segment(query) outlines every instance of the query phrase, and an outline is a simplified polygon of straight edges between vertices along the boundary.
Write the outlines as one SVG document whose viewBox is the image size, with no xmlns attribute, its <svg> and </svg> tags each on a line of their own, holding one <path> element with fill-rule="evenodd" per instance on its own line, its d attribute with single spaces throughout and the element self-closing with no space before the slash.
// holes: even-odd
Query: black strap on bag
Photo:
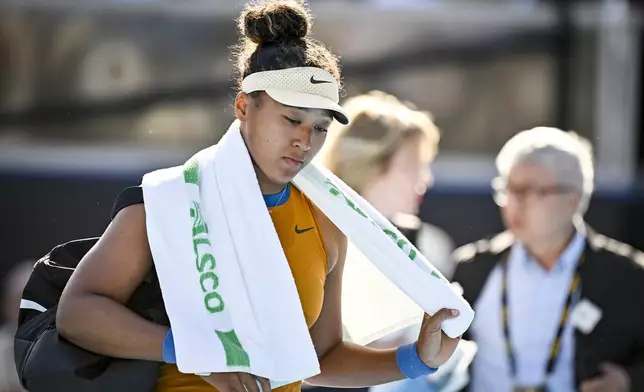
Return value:
<svg viewBox="0 0 644 392">
<path fill-rule="evenodd" d="M 59 245 L 36 263 L 24 291 L 19 316 L 19 322 L 14 341 L 14 352 L 17 371 L 22 386 L 31 392 L 95 392 L 120 391 L 147 392 L 153 389 L 157 379 L 160 363 L 151 361 L 118 359 L 90 352 L 71 343 L 59 335 L 56 326 L 56 317 L 57 305 L 63 290 L 75 268 L 82 258 L 95 244 L 98 238 L 88 238 L 69 242 Z M 169 325 L 163 304 L 158 283 L 155 278 L 141 284 L 133 294 L 127 306 L 138 314 L 156 323 Z"/>
</svg>

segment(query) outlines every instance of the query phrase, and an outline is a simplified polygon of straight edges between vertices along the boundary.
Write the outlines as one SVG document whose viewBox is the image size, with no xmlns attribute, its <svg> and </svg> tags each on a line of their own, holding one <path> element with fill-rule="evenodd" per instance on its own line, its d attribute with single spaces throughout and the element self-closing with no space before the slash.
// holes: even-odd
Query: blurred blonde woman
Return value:
<svg viewBox="0 0 644 392">
<path fill-rule="evenodd" d="M 343 105 L 352 120 L 349 125 L 336 124 L 329 130 L 326 143 L 319 157 L 321 162 L 368 201 L 403 232 L 416 246 L 446 277 L 450 278 L 453 268 L 449 258 L 453 247 L 452 241 L 445 232 L 420 220 L 417 216 L 423 196 L 432 182 L 430 166 L 438 150 L 440 135 L 430 113 L 417 110 L 412 104 L 403 102 L 393 96 L 380 91 L 373 91 L 368 93 L 348 99 Z"/>
<path fill-rule="evenodd" d="M 422 222 L 417 216 L 423 196 L 433 180 L 429 167 L 437 152 L 440 134 L 429 113 L 417 110 L 412 104 L 402 102 L 395 97 L 380 91 L 373 91 L 368 93 L 348 99 L 342 106 L 352 119 L 349 125 L 335 124 L 329 129 L 326 142 L 317 159 L 369 202 L 387 218 L 447 277 L 451 277 L 450 256 L 453 249 L 452 241 L 442 230 Z M 365 334 L 388 330 L 418 310 L 398 289 L 385 281 L 373 267 L 350 246 L 348 251 L 343 280 L 342 312 L 345 325 L 365 324 Z M 345 330 L 345 339 L 380 348 L 395 347 L 413 340 L 413 335 L 418 333 L 419 325 L 412 325 L 374 340 L 359 341 L 368 335 L 355 336 L 353 331 Z M 328 388 L 311 388 L 310 392 L 329 392 L 337 390 Z M 387 384 L 387 389 L 403 387 L 406 383 Z M 419 382 L 429 386 L 425 380 L 414 381 L 413 386 L 418 388 Z M 367 387 L 358 390 L 367 391 Z"/>
</svg>

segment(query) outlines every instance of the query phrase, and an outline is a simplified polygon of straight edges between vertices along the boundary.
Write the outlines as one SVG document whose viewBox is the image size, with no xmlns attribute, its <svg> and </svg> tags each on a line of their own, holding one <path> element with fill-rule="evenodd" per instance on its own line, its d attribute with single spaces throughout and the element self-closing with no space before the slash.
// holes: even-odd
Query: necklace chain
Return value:
<svg viewBox="0 0 644 392">
<path fill-rule="evenodd" d="M 288 184 L 287 184 L 284 189 L 279 193 L 281 193 L 279 198 L 278 199 L 278 200 L 272 208 L 269 208 L 269 214 L 273 214 L 272 213 L 275 207 L 279 206 L 284 196 L 287 192 L 287 190 Z"/>
</svg>

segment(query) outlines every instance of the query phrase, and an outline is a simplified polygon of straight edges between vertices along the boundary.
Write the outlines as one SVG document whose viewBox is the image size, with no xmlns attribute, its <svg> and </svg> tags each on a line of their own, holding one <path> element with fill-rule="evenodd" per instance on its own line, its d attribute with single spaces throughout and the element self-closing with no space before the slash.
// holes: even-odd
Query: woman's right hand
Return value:
<svg viewBox="0 0 644 392">
<path fill-rule="evenodd" d="M 213 373 L 208 376 L 201 376 L 204 380 L 221 392 L 271 392 L 271 387 L 268 379 L 241 372 L 232 372 L 230 373 Z"/>
</svg>

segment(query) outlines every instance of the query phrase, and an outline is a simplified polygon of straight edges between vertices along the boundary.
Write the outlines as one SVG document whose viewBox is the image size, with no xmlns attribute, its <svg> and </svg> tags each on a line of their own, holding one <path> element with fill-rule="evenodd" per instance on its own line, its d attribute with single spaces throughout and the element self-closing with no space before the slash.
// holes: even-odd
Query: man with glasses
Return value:
<svg viewBox="0 0 644 392">
<path fill-rule="evenodd" d="M 453 280 L 463 287 L 464 296 L 478 313 L 466 337 L 478 343 L 478 352 L 472 366 L 470 392 L 548 391 L 617 392 L 644 391 L 644 255 L 628 246 L 594 232 L 582 221 L 593 190 L 594 169 L 590 144 L 576 135 L 553 128 L 539 127 L 517 134 L 504 145 L 496 160 L 499 177 L 493 181 L 495 196 L 507 231 L 489 240 L 482 240 L 458 249 L 454 255 L 458 263 Z"/>
</svg>

